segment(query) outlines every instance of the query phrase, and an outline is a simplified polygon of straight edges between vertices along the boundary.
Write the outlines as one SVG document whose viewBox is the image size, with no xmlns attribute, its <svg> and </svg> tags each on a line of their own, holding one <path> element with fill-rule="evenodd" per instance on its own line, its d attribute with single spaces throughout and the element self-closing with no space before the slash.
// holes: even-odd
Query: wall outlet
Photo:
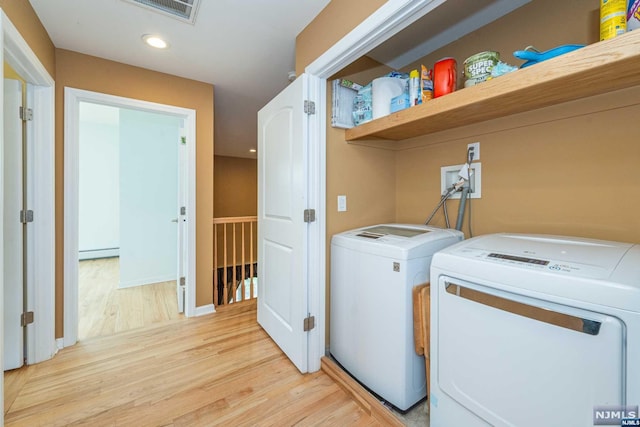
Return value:
<svg viewBox="0 0 640 427">
<path fill-rule="evenodd" d="M 337 211 L 339 212 L 343 212 L 347 211 L 347 200 L 346 195 L 338 195 L 337 198 Z"/>
<path fill-rule="evenodd" d="M 476 142 L 468 144 L 468 150 L 471 149 L 473 150 L 473 161 L 481 160 L 480 159 L 480 142 Z"/>
<path fill-rule="evenodd" d="M 458 165 L 441 167 L 441 194 L 443 194 L 457 182 L 461 179 L 458 174 L 465 164 Z M 470 164 L 471 176 L 470 182 L 471 194 L 471 198 L 481 198 L 481 162 Z M 456 192 L 448 198 L 453 199 L 459 199 L 461 196 L 461 192 Z"/>
</svg>

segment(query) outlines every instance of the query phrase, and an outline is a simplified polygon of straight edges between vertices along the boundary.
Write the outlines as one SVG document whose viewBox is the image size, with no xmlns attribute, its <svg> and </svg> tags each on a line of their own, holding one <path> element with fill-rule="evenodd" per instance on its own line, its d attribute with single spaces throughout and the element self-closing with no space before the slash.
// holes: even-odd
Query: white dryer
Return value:
<svg viewBox="0 0 640 427">
<path fill-rule="evenodd" d="M 415 353 L 413 335 L 412 287 L 428 281 L 431 258 L 435 252 L 463 239 L 463 234 L 459 231 L 419 225 L 395 224 L 383 224 L 344 232 L 333 236 L 331 244 L 330 351 L 333 357 L 354 377 L 375 393 L 401 410 L 405 410 L 426 396 L 424 358 Z"/>
<path fill-rule="evenodd" d="M 637 406 L 640 402 L 640 246 L 634 244 L 554 236 L 507 234 L 478 236 L 447 248 L 434 256 L 431 269 L 431 373 L 430 422 L 432 427 L 469 426 L 587 426 L 602 424 L 617 413 L 637 417 Z"/>
</svg>

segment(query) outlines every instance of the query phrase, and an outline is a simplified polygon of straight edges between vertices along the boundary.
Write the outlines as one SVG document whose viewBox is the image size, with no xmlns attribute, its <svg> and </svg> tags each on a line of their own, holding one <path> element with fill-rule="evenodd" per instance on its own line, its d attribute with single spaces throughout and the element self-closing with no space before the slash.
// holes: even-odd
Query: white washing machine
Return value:
<svg viewBox="0 0 640 427">
<path fill-rule="evenodd" d="M 431 372 L 430 421 L 432 427 L 469 426 L 588 426 L 611 423 L 611 419 L 626 410 L 625 416 L 637 417 L 637 408 L 640 403 L 640 245 L 556 236 L 497 234 L 473 238 L 447 248 L 434 256 L 431 269 Z"/>
<path fill-rule="evenodd" d="M 435 252 L 464 238 L 460 231 L 417 225 L 394 224 L 384 224 L 344 232 L 333 236 L 331 244 L 330 353 L 356 379 L 391 404 L 402 410 L 406 410 L 426 396 L 424 357 L 416 355 L 413 337 L 412 287 L 428 281 L 431 258 Z"/>
</svg>

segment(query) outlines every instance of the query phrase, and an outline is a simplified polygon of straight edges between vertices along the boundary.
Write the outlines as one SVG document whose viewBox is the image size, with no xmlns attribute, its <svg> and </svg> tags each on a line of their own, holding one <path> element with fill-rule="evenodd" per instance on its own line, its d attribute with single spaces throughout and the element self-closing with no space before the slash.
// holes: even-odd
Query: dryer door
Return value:
<svg viewBox="0 0 640 427">
<path fill-rule="evenodd" d="M 624 401 L 624 325 L 618 318 L 506 292 L 442 276 L 438 282 L 438 340 L 437 344 L 439 385 L 444 392 L 490 424 L 497 426 L 593 425 L 594 407 L 604 405 L 622 405 Z"/>
</svg>

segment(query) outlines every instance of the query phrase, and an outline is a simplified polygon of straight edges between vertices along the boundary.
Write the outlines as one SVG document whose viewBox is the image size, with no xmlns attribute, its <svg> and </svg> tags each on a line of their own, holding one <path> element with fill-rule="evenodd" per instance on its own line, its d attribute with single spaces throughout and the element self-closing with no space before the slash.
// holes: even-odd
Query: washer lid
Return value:
<svg viewBox="0 0 640 427">
<path fill-rule="evenodd" d="M 412 237 L 431 232 L 431 229 L 404 226 L 384 225 L 385 224 L 364 228 L 355 236 L 373 238 L 378 238 L 389 235 L 404 237 Z"/>
<path fill-rule="evenodd" d="M 392 258 L 407 259 L 428 256 L 445 247 L 462 240 L 464 236 L 460 231 L 449 229 L 442 229 L 432 226 L 408 224 L 380 224 L 373 226 L 369 226 L 343 232 L 333 236 L 330 244 L 366 253 Z"/>
</svg>

